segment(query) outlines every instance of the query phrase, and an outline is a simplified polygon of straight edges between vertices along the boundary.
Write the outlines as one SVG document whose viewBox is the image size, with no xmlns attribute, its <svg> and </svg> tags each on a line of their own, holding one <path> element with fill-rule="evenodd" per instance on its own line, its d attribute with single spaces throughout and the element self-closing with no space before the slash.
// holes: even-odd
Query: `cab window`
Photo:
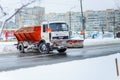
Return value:
<svg viewBox="0 0 120 80">
<path fill-rule="evenodd" d="M 48 24 L 43 24 L 43 32 L 46 32 L 47 27 L 48 29 Z"/>
</svg>

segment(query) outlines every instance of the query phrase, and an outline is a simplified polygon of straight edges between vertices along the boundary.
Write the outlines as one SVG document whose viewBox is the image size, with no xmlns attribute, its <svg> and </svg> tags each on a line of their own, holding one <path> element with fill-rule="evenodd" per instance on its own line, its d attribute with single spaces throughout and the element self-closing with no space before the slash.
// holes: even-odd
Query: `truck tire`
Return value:
<svg viewBox="0 0 120 80">
<path fill-rule="evenodd" d="M 49 52 L 49 46 L 45 43 L 40 43 L 38 46 L 38 51 L 42 54 L 48 54 Z"/>
<path fill-rule="evenodd" d="M 64 53 L 66 50 L 66 48 L 63 48 L 56 50 L 60 53 Z"/>
<path fill-rule="evenodd" d="M 18 44 L 18 49 L 20 53 L 24 53 L 25 52 L 24 49 L 24 45 L 21 43 Z"/>
</svg>

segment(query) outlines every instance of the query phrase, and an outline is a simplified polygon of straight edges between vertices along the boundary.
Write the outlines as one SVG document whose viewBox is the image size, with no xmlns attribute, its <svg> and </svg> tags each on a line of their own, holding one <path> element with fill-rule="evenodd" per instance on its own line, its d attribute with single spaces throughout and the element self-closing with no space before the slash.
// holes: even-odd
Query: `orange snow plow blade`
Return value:
<svg viewBox="0 0 120 80">
<path fill-rule="evenodd" d="M 40 34 L 41 36 L 41 27 L 39 26 L 34 26 L 32 27 L 23 27 L 16 31 L 14 34 L 18 41 L 19 42 L 25 41 L 38 42 L 41 38 Z"/>
<path fill-rule="evenodd" d="M 74 40 L 71 39 L 66 42 L 66 46 L 69 48 L 79 48 L 79 47 L 83 48 L 83 41 L 85 40 L 76 40 L 78 39 Z"/>
<path fill-rule="evenodd" d="M 58 46 L 63 45 L 68 48 L 83 48 L 85 46 L 83 44 L 84 40 L 80 39 L 68 39 L 66 40 L 54 40 L 52 41 L 53 45 L 54 45 Z"/>
</svg>

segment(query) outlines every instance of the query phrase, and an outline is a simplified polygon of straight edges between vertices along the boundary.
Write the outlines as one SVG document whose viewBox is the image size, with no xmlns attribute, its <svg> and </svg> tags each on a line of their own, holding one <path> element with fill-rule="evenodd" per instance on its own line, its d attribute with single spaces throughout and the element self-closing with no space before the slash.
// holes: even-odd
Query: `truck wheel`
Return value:
<svg viewBox="0 0 120 80">
<path fill-rule="evenodd" d="M 60 53 L 64 53 L 66 50 L 66 48 L 63 48 L 56 50 Z"/>
<path fill-rule="evenodd" d="M 38 45 L 38 49 L 41 54 L 48 54 L 49 52 L 49 46 L 45 43 L 41 43 Z"/>
<path fill-rule="evenodd" d="M 21 43 L 18 44 L 18 49 L 20 53 L 24 53 L 24 45 Z"/>
</svg>

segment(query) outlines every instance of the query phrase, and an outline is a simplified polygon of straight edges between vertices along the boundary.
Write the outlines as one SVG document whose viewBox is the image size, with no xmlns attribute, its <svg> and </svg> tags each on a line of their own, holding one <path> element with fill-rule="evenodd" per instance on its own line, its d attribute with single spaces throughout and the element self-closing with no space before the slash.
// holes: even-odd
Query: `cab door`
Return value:
<svg viewBox="0 0 120 80">
<path fill-rule="evenodd" d="M 43 24 L 42 27 L 42 40 L 43 38 L 46 42 L 50 42 L 50 39 L 49 32 L 47 31 L 48 27 L 49 29 L 48 24 Z"/>
</svg>

